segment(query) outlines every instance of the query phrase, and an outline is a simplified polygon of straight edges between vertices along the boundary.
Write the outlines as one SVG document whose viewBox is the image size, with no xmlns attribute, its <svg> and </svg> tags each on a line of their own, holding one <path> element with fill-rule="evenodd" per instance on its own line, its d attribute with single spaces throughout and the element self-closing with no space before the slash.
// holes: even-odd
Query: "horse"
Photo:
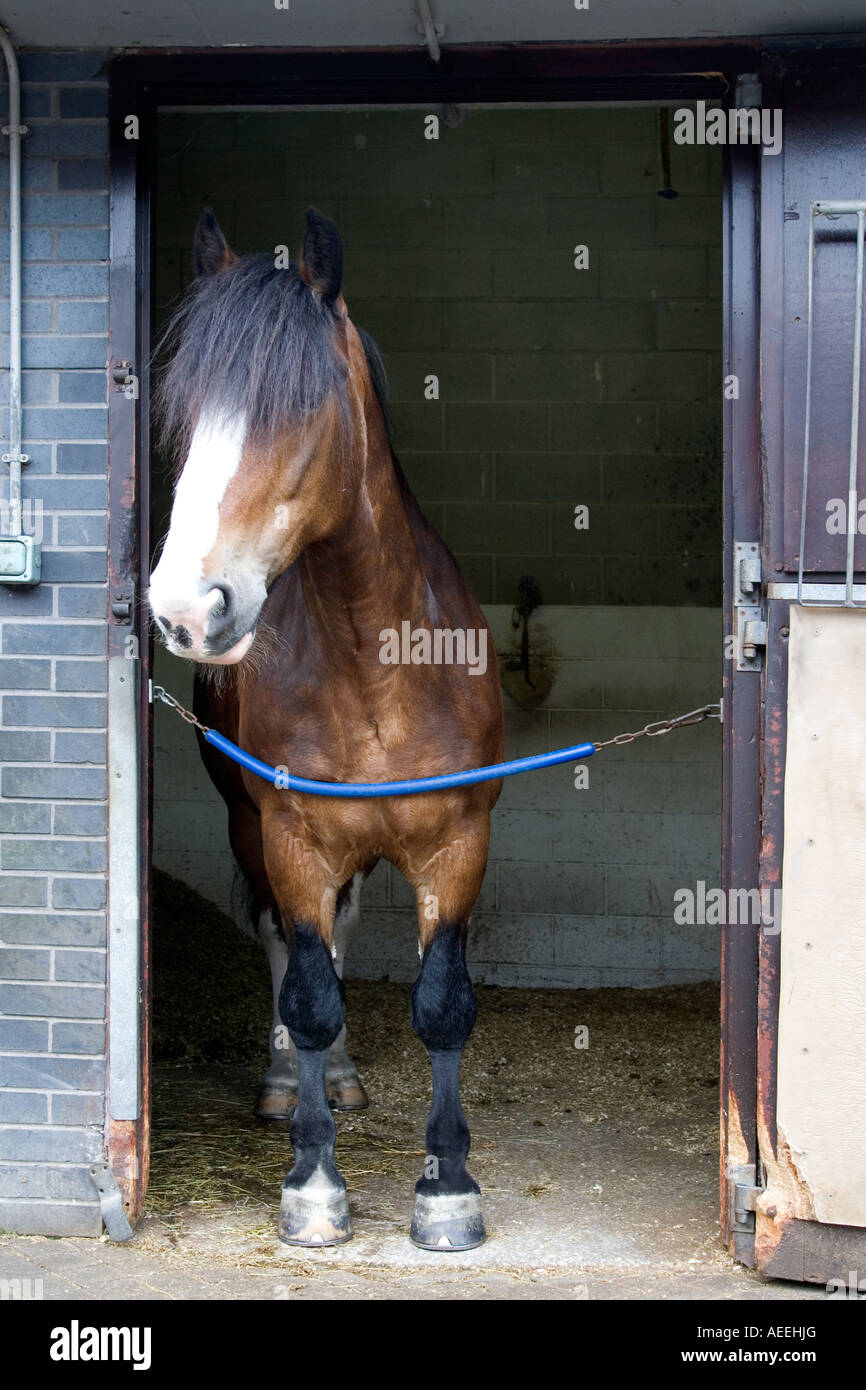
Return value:
<svg viewBox="0 0 866 1390">
<path fill-rule="evenodd" d="M 203 211 L 194 235 L 195 278 L 168 323 L 156 396 L 157 439 L 180 463 L 166 540 L 150 578 L 148 600 L 156 629 L 171 654 L 195 663 L 197 717 L 276 768 L 328 782 L 378 782 L 432 775 L 498 762 L 503 756 L 503 708 L 495 651 L 483 614 L 448 548 L 425 517 L 396 458 L 389 432 L 381 356 L 372 340 L 352 324 L 342 292 L 343 244 L 335 224 L 310 207 L 299 257 L 234 254 L 210 208 Z M 423 1172 L 416 1184 L 410 1237 L 422 1249 L 466 1250 L 486 1239 L 480 1189 L 466 1168 L 471 1137 L 460 1099 L 460 1058 L 476 1019 L 476 1001 L 466 962 L 467 927 L 487 865 L 491 813 L 501 781 L 418 794 L 359 800 L 305 795 L 261 780 L 203 744 L 206 767 L 227 806 L 230 841 L 272 969 L 279 1031 L 291 1040 L 291 1054 L 273 1056 L 259 1109 L 292 1115 L 289 1128 L 294 1160 L 282 1186 L 278 1234 L 290 1246 L 338 1245 L 352 1235 L 345 1180 L 336 1165 L 334 1108 L 364 1105 L 363 1086 L 346 1052 L 342 962 L 364 880 L 382 857 L 400 870 L 415 891 L 420 971 L 411 991 L 411 1024 L 430 1057 L 432 1089 Z M 486 663 L 468 661 L 466 634 L 492 655 Z"/>
</svg>

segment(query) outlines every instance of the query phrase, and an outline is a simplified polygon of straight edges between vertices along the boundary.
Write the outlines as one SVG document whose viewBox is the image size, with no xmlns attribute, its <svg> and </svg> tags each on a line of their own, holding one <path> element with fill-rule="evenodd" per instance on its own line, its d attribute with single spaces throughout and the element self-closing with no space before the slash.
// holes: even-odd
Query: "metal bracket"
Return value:
<svg viewBox="0 0 866 1390">
<path fill-rule="evenodd" d="M 89 1166 L 89 1173 L 98 1194 L 102 1219 L 109 1236 L 114 1242 L 127 1242 L 134 1234 L 123 1207 L 122 1196 L 113 1173 L 108 1163 L 103 1161 Z"/>
<path fill-rule="evenodd" d="M 132 620 L 132 595 L 121 591 L 117 591 L 111 605 L 112 616 L 115 623 L 127 626 Z"/>
<path fill-rule="evenodd" d="M 733 602 L 736 670 L 741 671 L 761 671 L 763 664 L 763 654 L 767 644 L 767 624 L 762 605 L 762 582 L 760 548 L 758 542 L 735 541 L 734 546 Z"/>
</svg>

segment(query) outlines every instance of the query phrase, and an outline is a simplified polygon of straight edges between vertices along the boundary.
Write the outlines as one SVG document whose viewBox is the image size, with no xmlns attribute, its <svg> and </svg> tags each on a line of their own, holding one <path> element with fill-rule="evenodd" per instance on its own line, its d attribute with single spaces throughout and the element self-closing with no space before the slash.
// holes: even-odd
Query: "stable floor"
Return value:
<svg viewBox="0 0 866 1390">
<path fill-rule="evenodd" d="M 347 988 L 350 1045 L 372 1098 L 368 1112 L 338 1115 L 338 1160 L 348 1182 L 355 1236 L 345 1247 L 302 1252 L 279 1245 L 275 1237 L 281 1179 L 291 1162 L 287 1124 L 257 1122 L 251 1110 L 266 1057 L 267 988 L 257 947 L 235 940 L 231 992 L 211 991 L 227 962 L 216 950 L 203 957 L 197 979 L 181 968 L 199 928 L 157 955 L 157 1012 L 152 1169 L 146 1216 L 128 1245 L 17 1236 L 0 1240 L 1 1277 L 43 1277 L 46 1298 L 291 1299 L 553 1298 L 558 1299 L 795 1299 L 825 1297 L 823 1289 L 768 1282 L 732 1263 L 719 1245 L 717 1225 L 718 988 L 709 984 L 644 991 L 479 990 L 479 1020 L 464 1062 L 464 1102 L 473 1135 L 470 1167 L 484 1191 L 489 1240 L 481 1249 L 457 1255 L 420 1252 L 407 1239 L 414 1183 L 423 1162 L 429 1078 L 427 1059 L 409 1024 L 408 986 L 352 981 Z M 574 1047 L 577 1027 L 588 1028 L 588 1048 Z M 188 1007 L 166 1007 L 184 985 Z"/>
</svg>

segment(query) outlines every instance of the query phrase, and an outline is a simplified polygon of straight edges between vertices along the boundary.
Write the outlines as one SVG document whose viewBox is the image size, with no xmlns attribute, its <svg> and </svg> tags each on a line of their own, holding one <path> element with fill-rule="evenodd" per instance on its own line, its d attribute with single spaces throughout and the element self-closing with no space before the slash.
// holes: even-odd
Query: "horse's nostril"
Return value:
<svg viewBox="0 0 866 1390">
<path fill-rule="evenodd" d="M 168 635 L 170 631 L 171 626 L 167 619 L 157 615 L 154 620 L 164 635 Z"/>
<path fill-rule="evenodd" d="M 235 592 L 231 586 L 225 583 L 219 583 L 212 586 L 217 592 L 217 596 L 209 616 L 209 625 L 212 634 L 227 629 L 235 619 L 237 606 L 237 601 Z"/>
</svg>

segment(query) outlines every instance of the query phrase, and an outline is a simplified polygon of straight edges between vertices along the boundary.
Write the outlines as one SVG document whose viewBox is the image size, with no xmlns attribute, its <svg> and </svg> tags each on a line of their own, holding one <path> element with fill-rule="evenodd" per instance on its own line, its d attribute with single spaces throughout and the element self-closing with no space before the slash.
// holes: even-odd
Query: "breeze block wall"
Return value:
<svg viewBox="0 0 866 1390">
<path fill-rule="evenodd" d="M 386 357 L 400 461 L 428 516 L 451 547 L 486 612 L 500 650 L 515 641 L 511 618 L 520 575 L 532 574 L 544 598 L 538 616 L 560 665 L 544 705 L 527 713 L 506 698 L 506 755 L 515 757 L 618 733 L 717 699 L 721 684 L 721 162 L 717 148 L 672 148 L 674 199 L 663 199 L 657 111 L 646 109 L 469 110 L 442 114 L 438 141 L 424 140 L 424 111 L 171 113 L 160 120 L 156 303 L 161 318 L 191 278 L 191 235 L 204 205 L 213 206 L 227 236 L 240 253 L 299 246 L 309 202 L 335 219 L 344 237 L 346 298 L 352 318 L 374 333 Z M 647 986 L 712 978 L 718 974 L 718 930 L 673 923 L 674 889 L 719 881 L 721 758 L 718 724 L 606 751 L 588 765 L 589 786 L 576 790 L 571 766 L 510 779 L 494 813 L 489 869 L 473 918 L 469 952 L 475 977 L 490 984 L 550 987 Z M 155 711 L 154 863 L 227 909 L 232 875 L 223 807 L 204 772 L 188 727 L 163 707 Z M 417 972 L 413 900 L 404 879 L 383 863 L 365 887 L 361 929 L 350 951 L 347 974 L 412 980 Z M 157 649 L 156 677 L 187 704 L 192 683 L 188 665 Z M 156 478 L 153 539 L 167 526 L 171 487 Z M 589 507 L 589 529 L 574 529 L 577 504 Z M 589 269 L 574 268 L 577 244 L 589 247 Z M 425 378 L 439 376 L 439 399 L 425 399 Z"/>
<path fill-rule="evenodd" d="M 482 603 L 514 604 L 520 575 L 533 574 L 546 604 L 721 606 L 721 159 L 718 147 L 672 147 L 673 200 L 658 197 L 663 182 L 655 108 L 468 110 L 441 119 L 438 140 L 426 140 L 424 111 L 169 113 L 160 119 L 156 249 L 156 312 L 162 318 L 190 279 L 192 233 L 204 205 L 212 205 L 231 244 L 241 253 L 300 248 L 309 203 L 335 220 L 343 236 L 345 296 L 353 321 L 373 333 L 386 357 L 399 457 L 412 486 Z M 589 528 L 575 531 L 574 507 L 589 506 Z M 438 399 L 427 399 L 424 383 L 432 373 L 439 379 Z M 577 245 L 588 247 L 588 268 L 575 269 Z"/>
<path fill-rule="evenodd" d="M 0 1229 L 35 1233 L 93 1235 L 101 1230 L 99 1208 L 86 1165 L 102 1155 L 105 1062 L 106 864 L 106 506 L 108 257 L 107 88 L 100 74 L 103 53 L 20 54 L 23 120 L 31 132 L 23 142 L 23 448 L 32 458 L 23 475 L 26 529 L 42 528 L 43 582 L 29 591 L 0 585 L 0 1145 Z M 8 403 L 8 297 L 0 304 L 3 339 L 3 400 Z M 3 195 L 3 295 L 8 296 L 8 196 Z M 8 160 L 4 157 L 0 172 L 8 189 Z M 2 88 L 0 110 L 8 111 L 8 91 Z"/>
</svg>

